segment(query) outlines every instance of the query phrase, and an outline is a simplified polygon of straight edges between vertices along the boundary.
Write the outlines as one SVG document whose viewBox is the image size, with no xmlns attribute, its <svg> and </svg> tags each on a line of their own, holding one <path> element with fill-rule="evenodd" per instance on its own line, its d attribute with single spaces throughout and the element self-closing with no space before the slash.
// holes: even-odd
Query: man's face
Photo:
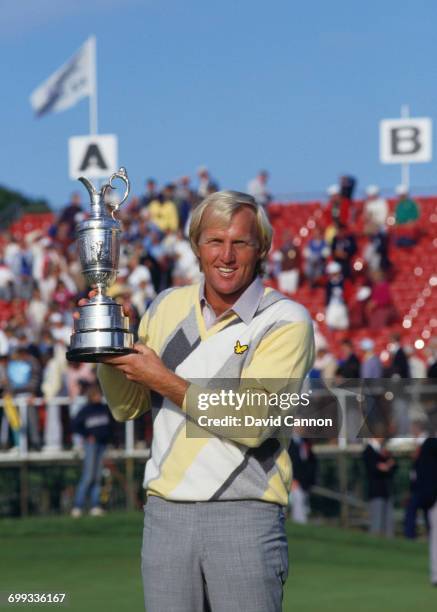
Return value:
<svg viewBox="0 0 437 612">
<path fill-rule="evenodd" d="M 243 207 L 234 214 L 228 226 L 214 216 L 213 212 L 207 211 L 202 224 L 203 228 L 199 242 L 199 257 L 202 270 L 205 276 L 205 286 L 207 294 L 214 294 L 218 297 L 223 296 L 238 298 L 252 281 L 255 275 L 255 270 L 259 255 L 259 244 L 255 213 L 249 207 Z"/>
</svg>

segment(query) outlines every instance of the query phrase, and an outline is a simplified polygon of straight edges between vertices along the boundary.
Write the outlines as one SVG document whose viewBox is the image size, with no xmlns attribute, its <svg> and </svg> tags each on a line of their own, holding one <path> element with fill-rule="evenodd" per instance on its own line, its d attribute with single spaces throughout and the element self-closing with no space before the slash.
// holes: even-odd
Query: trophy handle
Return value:
<svg viewBox="0 0 437 612">
<path fill-rule="evenodd" d="M 119 171 L 112 174 L 107 184 L 103 186 L 102 191 L 102 198 L 103 198 L 108 188 L 115 189 L 113 182 L 116 179 L 120 179 L 125 183 L 126 187 L 124 194 L 122 198 L 118 204 L 110 204 L 109 207 L 111 210 L 111 214 L 117 211 L 120 206 L 125 202 L 129 194 L 130 188 L 130 184 L 128 176 L 125 167 L 120 167 Z"/>
</svg>

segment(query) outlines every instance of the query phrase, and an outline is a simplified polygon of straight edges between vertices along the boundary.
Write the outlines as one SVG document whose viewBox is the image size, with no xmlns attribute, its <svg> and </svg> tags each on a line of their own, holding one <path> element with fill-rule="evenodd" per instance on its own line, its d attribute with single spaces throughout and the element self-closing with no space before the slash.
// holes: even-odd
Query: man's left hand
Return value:
<svg viewBox="0 0 437 612">
<path fill-rule="evenodd" d="M 112 366 L 123 372 L 128 379 L 143 385 L 151 389 L 155 388 L 157 382 L 169 372 L 161 360 L 153 350 L 141 343 L 135 343 L 134 348 L 135 352 L 125 355 L 117 357 L 105 357 L 102 362 Z"/>
<path fill-rule="evenodd" d="M 167 368 L 156 353 L 151 349 L 141 343 L 136 343 L 134 347 L 135 352 L 123 356 L 115 357 L 105 357 L 102 362 L 112 366 L 123 372 L 127 379 L 140 384 L 166 397 L 181 408 L 188 386 L 188 382 Z"/>
</svg>

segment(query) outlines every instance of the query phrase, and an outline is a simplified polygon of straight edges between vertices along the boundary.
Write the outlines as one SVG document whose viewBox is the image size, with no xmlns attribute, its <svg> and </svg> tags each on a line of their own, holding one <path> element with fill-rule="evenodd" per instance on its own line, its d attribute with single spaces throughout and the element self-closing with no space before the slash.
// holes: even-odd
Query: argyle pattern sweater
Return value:
<svg viewBox="0 0 437 612">
<path fill-rule="evenodd" d="M 197 398 L 199 392 L 216 388 L 219 380 L 239 380 L 239 389 L 252 386 L 271 392 L 275 391 L 275 381 L 293 380 L 297 392 L 314 361 L 314 340 L 311 320 L 306 308 L 267 287 L 250 324 L 245 323 L 233 312 L 207 329 L 202 315 L 199 296 L 199 284 L 163 291 L 154 301 L 142 319 L 139 328 L 139 339 L 156 352 L 168 368 L 191 383 L 181 407 L 129 380 L 122 373 L 108 365 L 99 364 L 98 375 L 109 406 L 116 420 L 121 421 L 136 418 L 149 409 L 153 409 L 153 437 L 151 457 L 146 464 L 144 486 L 149 494 L 176 501 L 241 500 L 259 500 L 286 505 L 291 481 L 291 464 L 287 450 L 290 439 L 271 437 L 272 429 L 265 426 L 253 426 L 248 434 L 234 427 L 227 437 L 213 427 L 200 428 L 196 423 L 199 413 Z M 242 406 L 239 417 L 254 413 L 252 406 Z M 220 405 L 213 408 L 213 416 L 220 414 Z"/>
</svg>

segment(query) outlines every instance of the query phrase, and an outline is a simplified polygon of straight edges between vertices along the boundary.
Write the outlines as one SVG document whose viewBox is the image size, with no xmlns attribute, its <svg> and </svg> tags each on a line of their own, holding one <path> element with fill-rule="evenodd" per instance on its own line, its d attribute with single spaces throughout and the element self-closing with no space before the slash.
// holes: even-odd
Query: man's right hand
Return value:
<svg viewBox="0 0 437 612">
<path fill-rule="evenodd" d="M 97 291 L 93 289 L 89 291 L 88 295 L 88 299 L 84 298 L 82 298 L 78 301 L 77 305 L 80 306 L 86 306 L 88 303 L 89 299 L 93 298 L 97 295 Z M 74 311 L 73 316 L 74 319 L 78 319 L 80 318 L 80 314 L 78 311 Z"/>
</svg>

